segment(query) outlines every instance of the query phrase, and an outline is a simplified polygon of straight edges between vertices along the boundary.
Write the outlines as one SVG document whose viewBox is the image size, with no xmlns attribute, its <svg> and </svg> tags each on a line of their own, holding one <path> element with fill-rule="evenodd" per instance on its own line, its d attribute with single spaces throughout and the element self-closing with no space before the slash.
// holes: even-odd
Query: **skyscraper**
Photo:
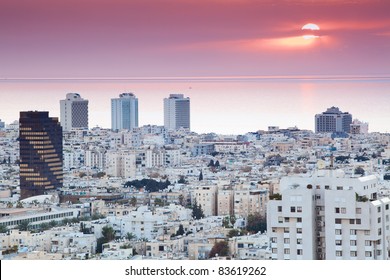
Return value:
<svg viewBox="0 0 390 280">
<path fill-rule="evenodd" d="M 190 97 L 184 98 L 184 94 L 171 94 L 169 97 L 164 99 L 164 126 L 169 130 L 173 130 L 181 128 L 185 128 L 190 129 Z"/>
<path fill-rule="evenodd" d="M 331 107 L 321 114 L 315 114 L 315 133 L 332 133 L 339 132 L 350 133 L 350 126 L 352 122 L 352 115 L 347 112 L 341 112 L 338 107 Z"/>
<path fill-rule="evenodd" d="M 44 112 L 30 111 L 28 112 L 20 112 L 20 130 L 19 134 L 20 148 L 20 186 L 22 199 L 33 196 L 40 195 L 59 188 L 63 186 L 63 156 L 62 133 L 62 128 L 59 123 L 57 118 L 49 118 L 49 112 Z"/>
<path fill-rule="evenodd" d="M 138 127 L 138 98 L 132 93 L 121 93 L 118 98 L 111 99 L 111 106 L 112 126 L 112 130 L 116 131 L 125 129 L 130 130 L 134 128 Z"/>
<path fill-rule="evenodd" d="M 73 128 L 88 128 L 88 100 L 81 98 L 80 94 L 76 93 L 68 93 L 65 100 L 60 100 L 61 124 L 64 131 L 69 131 Z"/>
</svg>

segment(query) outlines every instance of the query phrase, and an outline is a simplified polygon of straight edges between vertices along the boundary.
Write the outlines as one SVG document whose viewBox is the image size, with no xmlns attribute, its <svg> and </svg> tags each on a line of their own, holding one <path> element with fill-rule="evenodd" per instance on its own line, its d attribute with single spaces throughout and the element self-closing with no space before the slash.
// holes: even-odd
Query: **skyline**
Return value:
<svg viewBox="0 0 390 280">
<path fill-rule="evenodd" d="M 229 79 L 212 81 L 196 80 L 134 80 L 130 82 L 126 80 L 62 81 L 0 81 L 0 95 L 2 99 L 0 106 L 0 118 L 7 123 L 17 120 L 19 111 L 34 110 L 42 110 L 49 111 L 51 116 L 59 117 L 60 101 L 70 92 L 75 92 L 80 94 L 82 98 L 89 100 L 90 129 L 98 125 L 105 128 L 111 128 L 110 100 L 125 92 L 133 92 L 139 100 L 139 126 L 150 124 L 163 125 L 163 99 L 174 93 L 183 94 L 191 98 L 191 127 L 193 131 L 201 133 L 212 132 L 224 134 L 241 134 L 251 131 L 266 130 L 268 126 L 276 125 L 282 128 L 297 126 L 301 129 L 314 130 L 314 116 L 332 106 L 338 107 L 343 111 L 350 112 L 356 118 L 369 124 L 369 132 L 386 132 L 390 131 L 387 121 L 390 117 L 386 104 L 390 103 L 390 79 L 386 78 L 378 79 L 374 78 L 356 79 L 347 78 L 321 79 L 273 79 L 269 78 L 263 79 Z M 24 102 L 14 102 L 16 97 Z"/>
</svg>

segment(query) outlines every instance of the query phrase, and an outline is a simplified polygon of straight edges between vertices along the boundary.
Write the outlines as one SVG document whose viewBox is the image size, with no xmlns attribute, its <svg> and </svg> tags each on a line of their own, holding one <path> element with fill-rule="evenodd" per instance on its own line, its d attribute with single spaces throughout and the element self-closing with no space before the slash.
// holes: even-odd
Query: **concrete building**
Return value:
<svg viewBox="0 0 390 280">
<path fill-rule="evenodd" d="M 357 119 L 354 119 L 350 126 L 350 133 L 353 134 L 368 134 L 368 132 L 369 124 L 367 123 L 362 122 Z"/>
<path fill-rule="evenodd" d="M 280 184 L 282 199 L 269 201 L 267 214 L 268 232 L 270 239 L 273 259 L 310 260 L 383 260 L 390 259 L 390 249 L 389 245 L 390 235 L 389 227 L 390 223 L 390 198 L 378 199 L 378 178 L 373 175 L 362 177 L 347 177 L 342 170 L 320 170 L 315 175 L 304 177 L 283 177 Z"/>
<path fill-rule="evenodd" d="M 218 192 L 217 186 L 201 186 L 194 190 L 194 196 L 197 201 L 197 204 L 201 206 L 202 209 L 205 216 L 206 217 L 211 216 L 215 216 L 217 213 L 217 190 Z"/>
<path fill-rule="evenodd" d="M 111 99 L 111 110 L 112 130 L 116 131 L 121 130 L 131 130 L 138 127 L 138 98 L 132 93 L 123 93 L 119 95 L 119 98 L 115 98 Z"/>
<path fill-rule="evenodd" d="M 184 98 L 184 94 L 171 94 L 169 97 L 164 99 L 164 125 L 167 130 L 176 130 L 182 128 L 190 129 L 190 98 L 188 97 Z"/>
<path fill-rule="evenodd" d="M 268 199 L 269 194 L 268 190 L 264 189 L 259 189 L 243 188 L 234 191 L 234 215 L 237 217 L 242 217 L 246 218 L 248 215 L 258 213 L 264 216 L 266 215 L 266 210 Z"/>
<path fill-rule="evenodd" d="M 81 98 L 80 94 L 76 93 L 68 93 L 65 100 L 60 100 L 60 107 L 61 125 L 64 131 L 69 131 L 75 128 L 79 128 L 88 129 L 88 100 Z"/>
<path fill-rule="evenodd" d="M 218 190 L 217 201 L 217 215 L 220 216 L 228 216 L 233 215 L 234 211 L 233 203 L 233 199 L 234 193 L 232 189 L 220 189 Z"/>
<path fill-rule="evenodd" d="M 352 115 L 347 112 L 341 112 L 338 107 L 331 107 L 324 112 L 320 114 L 315 114 L 315 133 L 334 133 L 339 132 L 350 133 L 350 126 L 352 122 Z"/>
<path fill-rule="evenodd" d="M 20 186 L 22 199 L 32 196 L 41 195 L 59 188 L 63 187 L 63 150 L 62 129 L 57 118 L 49 118 L 49 112 L 31 112 L 20 112 L 20 130 L 19 134 L 20 150 Z"/>
<path fill-rule="evenodd" d="M 131 178 L 136 175 L 136 154 L 132 151 L 109 151 L 106 155 L 106 171 L 107 175 L 116 177 Z"/>
</svg>

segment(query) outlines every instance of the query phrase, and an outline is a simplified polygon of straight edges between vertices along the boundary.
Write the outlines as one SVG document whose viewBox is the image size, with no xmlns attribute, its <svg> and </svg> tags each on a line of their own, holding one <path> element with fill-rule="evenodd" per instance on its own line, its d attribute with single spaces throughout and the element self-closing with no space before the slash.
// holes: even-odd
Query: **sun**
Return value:
<svg viewBox="0 0 390 280">
<path fill-rule="evenodd" d="M 302 30 L 320 30 L 320 27 L 316 24 L 312 23 L 309 23 L 305 24 L 302 28 Z"/>
<path fill-rule="evenodd" d="M 319 37 L 317 33 L 320 29 L 320 28 L 317 24 L 311 23 L 307 23 L 301 28 L 305 33 L 302 37 L 307 40 L 312 39 L 320 38 Z M 311 31 L 308 33 L 306 32 Z"/>
</svg>

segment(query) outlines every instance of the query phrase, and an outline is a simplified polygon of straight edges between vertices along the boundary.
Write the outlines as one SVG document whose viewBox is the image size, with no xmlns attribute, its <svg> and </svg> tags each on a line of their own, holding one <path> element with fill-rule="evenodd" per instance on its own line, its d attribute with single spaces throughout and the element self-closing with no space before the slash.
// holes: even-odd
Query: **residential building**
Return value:
<svg viewBox="0 0 390 280">
<path fill-rule="evenodd" d="M 176 130 L 182 128 L 190 129 L 190 98 L 188 97 L 185 98 L 183 94 L 170 94 L 169 98 L 164 98 L 164 125 L 167 130 Z"/>
<path fill-rule="evenodd" d="M 354 119 L 350 126 L 350 133 L 353 134 L 368 134 L 368 130 L 369 124 L 367 123 L 362 122 L 357 119 Z"/>
<path fill-rule="evenodd" d="M 69 131 L 76 128 L 88 129 L 88 100 L 81 98 L 80 94 L 76 93 L 68 93 L 65 100 L 60 100 L 60 112 L 61 116 L 60 120 L 63 131 Z"/>
<path fill-rule="evenodd" d="M 206 217 L 211 216 L 215 216 L 217 213 L 217 190 L 218 192 L 217 186 L 201 186 L 194 190 L 195 199 L 197 200 L 197 204 L 201 206 L 202 209 L 205 216 Z"/>
<path fill-rule="evenodd" d="M 350 126 L 352 122 L 352 115 L 347 112 L 341 112 L 338 107 L 331 107 L 324 112 L 320 114 L 315 114 L 315 132 L 318 133 L 341 133 L 339 132 L 350 133 Z"/>
<path fill-rule="evenodd" d="M 20 112 L 20 131 L 19 135 L 20 149 L 20 186 L 22 199 L 32 196 L 41 195 L 53 190 L 61 188 L 63 184 L 63 156 L 62 129 L 57 118 L 50 118 L 48 112 Z"/>
<path fill-rule="evenodd" d="M 280 183 L 282 199 L 269 201 L 267 214 L 268 228 L 273 259 L 310 260 L 383 260 L 390 259 L 390 249 L 389 245 L 390 235 L 390 208 L 390 198 L 378 199 L 378 178 L 373 175 L 361 177 L 347 177 L 342 170 L 321 170 L 311 176 L 283 177 Z"/>
<path fill-rule="evenodd" d="M 112 130 L 116 131 L 121 130 L 131 130 L 138 127 L 138 98 L 132 93 L 123 93 L 119 95 L 119 98 L 115 98 L 111 99 L 111 112 Z"/>
</svg>

